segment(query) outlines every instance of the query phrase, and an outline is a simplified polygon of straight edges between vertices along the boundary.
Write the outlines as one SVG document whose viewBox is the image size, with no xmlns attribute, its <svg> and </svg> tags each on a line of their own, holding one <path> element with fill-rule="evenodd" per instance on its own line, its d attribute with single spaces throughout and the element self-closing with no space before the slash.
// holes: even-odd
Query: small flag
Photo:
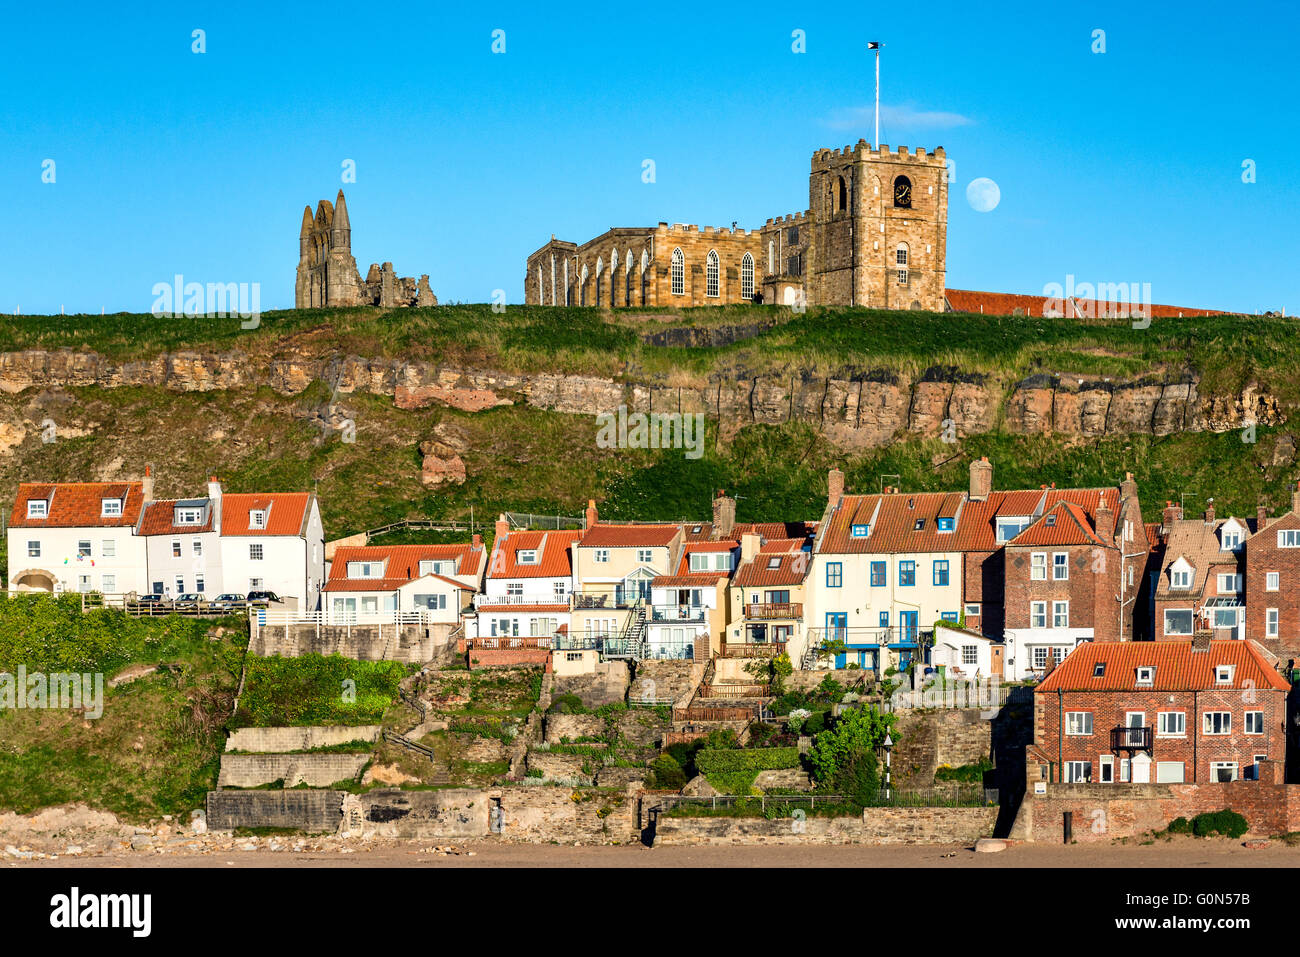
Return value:
<svg viewBox="0 0 1300 957">
<path fill-rule="evenodd" d="M 879 50 L 881 47 L 881 43 L 877 41 L 872 41 L 868 43 L 868 50 Z"/>
</svg>

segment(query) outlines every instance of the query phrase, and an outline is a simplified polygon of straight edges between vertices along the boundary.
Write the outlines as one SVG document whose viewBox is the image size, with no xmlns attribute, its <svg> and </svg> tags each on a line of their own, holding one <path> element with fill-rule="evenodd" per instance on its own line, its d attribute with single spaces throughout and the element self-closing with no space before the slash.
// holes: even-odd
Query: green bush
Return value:
<svg viewBox="0 0 1300 957">
<path fill-rule="evenodd" d="M 935 774 L 935 781 L 952 781 L 971 784 L 983 782 L 985 772 L 992 770 L 993 764 L 987 758 L 983 758 L 979 762 L 955 767 L 945 765 L 938 768 Z"/>
<path fill-rule="evenodd" d="M 1170 834 L 1182 834 L 1191 835 L 1193 832 L 1192 824 L 1187 818 L 1180 816 L 1170 822 L 1167 829 Z"/>
<path fill-rule="evenodd" d="M 549 711 L 555 714 L 575 714 L 584 713 L 586 710 L 579 696 L 572 694 L 564 694 L 553 698 Z"/>
<path fill-rule="evenodd" d="M 807 735 L 815 735 L 825 730 L 826 724 L 827 711 L 816 711 L 811 714 L 804 724 L 802 730 L 802 734 Z"/>
<path fill-rule="evenodd" d="M 650 766 L 652 777 L 652 786 L 658 789 L 680 790 L 688 781 L 682 767 L 672 755 L 665 752 L 656 757 Z"/>
<path fill-rule="evenodd" d="M 1193 818 L 1191 824 L 1192 832 L 1197 836 L 1204 837 L 1219 834 L 1235 839 L 1245 834 L 1249 828 L 1248 822 L 1242 815 L 1232 810 L 1225 809 L 1220 811 L 1202 813 Z"/>
<path fill-rule="evenodd" d="M 765 770 L 796 768 L 800 766 L 799 749 L 792 747 L 779 748 L 759 748 L 739 750 L 725 750 L 701 749 L 695 756 L 695 766 L 705 775 L 757 772 Z"/>
<path fill-rule="evenodd" d="M 879 789 L 879 776 L 877 759 L 873 751 L 859 751 L 846 760 L 833 781 L 834 792 L 839 794 L 853 804 L 859 806 L 869 806 L 876 801 Z"/>
</svg>

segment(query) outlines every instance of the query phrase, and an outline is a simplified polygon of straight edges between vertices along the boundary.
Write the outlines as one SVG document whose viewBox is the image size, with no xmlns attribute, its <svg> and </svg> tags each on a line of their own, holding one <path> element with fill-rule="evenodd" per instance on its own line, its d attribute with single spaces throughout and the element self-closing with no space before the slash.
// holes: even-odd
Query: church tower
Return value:
<svg viewBox="0 0 1300 957">
<path fill-rule="evenodd" d="M 352 306 L 362 304 L 361 281 L 351 249 L 351 231 L 344 193 L 339 189 L 336 205 L 321 199 L 313 219 L 310 206 L 305 207 L 300 234 L 300 259 L 297 274 L 295 300 L 295 308 L 314 308 L 326 306 Z"/>
<path fill-rule="evenodd" d="M 861 139 L 856 146 L 837 150 L 821 149 L 812 156 L 809 196 L 813 233 L 807 266 L 807 296 L 811 304 L 945 311 L 947 199 L 947 170 L 943 148 L 929 152 L 884 146 L 875 149 Z"/>
</svg>

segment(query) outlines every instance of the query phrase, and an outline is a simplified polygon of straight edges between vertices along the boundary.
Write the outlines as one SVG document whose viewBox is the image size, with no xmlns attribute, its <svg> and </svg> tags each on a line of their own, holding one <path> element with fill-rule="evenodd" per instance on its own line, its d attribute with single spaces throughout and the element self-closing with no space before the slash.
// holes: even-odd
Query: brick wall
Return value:
<svg viewBox="0 0 1300 957">
<path fill-rule="evenodd" d="M 1047 795 L 1026 794 L 1009 836 L 1015 839 L 1053 843 L 1062 843 L 1064 814 L 1073 813 L 1073 840 L 1083 843 L 1140 837 L 1152 831 L 1163 830 L 1176 817 L 1192 818 L 1199 814 L 1231 809 L 1245 816 L 1252 834 L 1263 836 L 1278 835 L 1300 829 L 1300 786 L 1250 781 L 1228 783 L 1165 785 L 1075 785 L 1047 784 Z"/>
<path fill-rule="evenodd" d="M 420 664 L 433 660 L 451 647 L 450 636 L 453 626 L 449 624 L 409 625 L 318 626 L 311 623 L 260 626 L 256 628 L 249 649 L 251 653 L 261 656 L 297 657 L 313 653 L 327 656 L 333 654 L 359 660 L 391 660 Z"/>
<path fill-rule="evenodd" d="M 549 673 L 551 669 L 551 650 L 543 648 L 474 648 L 466 654 L 471 669 L 477 669 L 499 667 L 516 667 L 539 666 Z"/>
<path fill-rule="evenodd" d="M 1114 596 L 1118 592 L 1122 569 L 1119 550 L 1088 545 L 1069 546 L 1007 546 L 1005 550 L 1005 627 L 1009 629 L 1027 629 L 1031 627 L 1031 603 L 1044 601 L 1047 626 L 1052 627 L 1053 601 L 1069 601 L 1069 628 L 1092 629 L 1094 641 L 1119 641 L 1119 619 Z M 1067 553 L 1068 579 L 1058 580 L 1053 577 L 1053 556 L 1058 553 Z M 1045 579 L 1035 581 L 1032 577 L 1033 554 L 1045 554 Z M 1125 628 L 1125 637 L 1131 637 L 1130 626 Z"/>
</svg>

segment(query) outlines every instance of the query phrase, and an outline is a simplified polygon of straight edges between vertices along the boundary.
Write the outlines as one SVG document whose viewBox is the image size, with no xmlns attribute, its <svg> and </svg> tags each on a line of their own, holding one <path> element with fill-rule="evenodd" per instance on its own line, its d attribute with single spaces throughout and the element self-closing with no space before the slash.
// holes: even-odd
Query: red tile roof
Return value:
<svg viewBox="0 0 1300 957">
<path fill-rule="evenodd" d="M 1175 520 L 1170 525 L 1155 596 L 1158 599 L 1187 599 L 1204 597 L 1207 593 L 1207 584 L 1212 574 L 1234 574 L 1240 569 L 1244 574 L 1244 561 L 1237 552 L 1220 549 L 1219 529 L 1230 519 L 1226 517 L 1209 523 L 1200 518 Z M 1192 587 L 1187 589 L 1171 589 L 1170 569 L 1180 558 L 1184 558 L 1193 568 Z M 1249 536 L 1254 526 L 1254 520 L 1235 519 L 1245 530 L 1245 537 Z M 1216 590 L 1208 589 L 1211 594 Z"/>
<path fill-rule="evenodd" d="M 795 585 L 803 582 L 811 562 L 807 552 L 786 552 L 781 553 L 761 552 L 752 559 L 741 564 L 733 579 L 733 584 L 742 587 L 762 587 Z M 777 568 L 770 567 L 772 559 L 777 560 Z"/>
<path fill-rule="evenodd" d="M 139 482 L 112 482 L 108 483 L 20 483 L 10 518 L 10 527 L 45 528 L 93 527 L 134 527 L 139 519 L 143 503 L 143 484 Z M 27 503 L 32 500 L 47 500 L 48 515 L 44 518 L 27 518 Z M 122 515 L 113 517 L 102 516 L 102 499 L 123 499 Z"/>
<path fill-rule="evenodd" d="M 947 289 L 946 298 L 953 311 L 1005 316 L 1021 315 L 1041 317 L 1051 314 L 1104 316 L 1113 305 L 1099 300 L 1076 298 L 1072 300 L 1049 300 L 1046 296 Z M 1151 316 L 1169 318 L 1232 314 L 1221 310 L 1153 304 L 1149 307 Z M 1077 305 L 1079 312 L 1074 312 L 1073 305 Z M 1146 314 L 1146 305 L 1142 310 Z"/>
<path fill-rule="evenodd" d="M 495 540 L 488 569 L 488 577 L 493 579 L 516 578 L 551 578 L 572 577 L 571 547 L 579 541 L 584 533 L 580 531 L 511 531 Z M 537 552 L 537 563 L 527 564 L 518 562 L 518 552 L 532 550 Z"/>
<path fill-rule="evenodd" d="M 1081 507 L 1090 520 L 1103 496 L 1112 509 L 1118 510 L 1119 492 L 1117 488 L 1093 489 L 1050 489 L 994 491 L 984 501 L 969 501 L 963 492 L 893 493 L 844 496 L 819 536 L 819 553 L 843 554 L 980 551 L 997 551 L 996 517 L 1030 517 L 1048 512 L 1059 502 L 1070 502 Z M 936 519 L 954 517 L 954 531 L 939 532 Z M 856 539 L 850 534 L 854 525 L 870 525 L 870 534 Z"/>
<path fill-rule="evenodd" d="M 1286 691 L 1291 687 L 1270 665 L 1252 640 L 1210 640 L 1206 651 L 1194 651 L 1192 641 L 1140 642 L 1085 642 L 1076 647 L 1037 687 L 1037 693 L 1061 691 L 1114 691 L 1137 690 L 1136 668 L 1155 667 L 1154 684 L 1142 686 L 1142 690 L 1167 691 L 1186 691 L 1219 688 L 1270 688 Z M 1234 665 L 1232 680 L 1227 686 L 1215 683 L 1215 667 L 1219 665 Z M 1105 663 L 1104 674 L 1098 678 L 1094 674 L 1097 663 Z"/>
<path fill-rule="evenodd" d="M 664 547 L 669 546 L 683 526 L 664 524 L 617 524 L 599 522 L 586 530 L 578 544 L 582 547 Z"/>
<path fill-rule="evenodd" d="M 222 514 L 221 531 L 222 536 L 300 535 L 305 532 L 311 502 L 313 497 L 311 493 L 225 493 L 222 499 L 221 510 Z M 267 510 L 266 528 L 258 529 L 250 527 L 250 513 L 256 510 Z"/>
<path fill-rule="evenodd" d="M 419 578 L 419 564 L 421 560 L 456 561 L 456 574 L 466 577 L 476 576 L 485 559 L 484 549 L 468 544 L 448 544 L 440 545 L 362 546 L 342 546 L 336 549 L 324 591 L 386 591 L 393 590 Z M 381 578 L 347 578 L 347 566 L 350 561 L 385 561 L 385 576 Z M 434 575 L 433 577 L 468 590 L 473 588 L 446 576 Z"/>
<path fill-rule="evenodd" d="M 166 535 L 207 532 L 213 531 L 214 511 L 209 500 L 204 500 L 206 513 L 203 523 L 196 525 L 175 525 L 175 507 L 178 501 L 199 501 L 197 500 L 157 500 L 144 506 L 139 535 Z"/>
<path fill-rule="evenodd" d="M 1099 537 L 1089 516 L 1081 506 L 1070 502 L 1061 501 L 1048 510 L 1035 522 L 1007 544 L 1015 546 L 1063 546 L 1085 544 L 1106 547 L 1114 545 L 1104 541 Z"/>
</svg>

